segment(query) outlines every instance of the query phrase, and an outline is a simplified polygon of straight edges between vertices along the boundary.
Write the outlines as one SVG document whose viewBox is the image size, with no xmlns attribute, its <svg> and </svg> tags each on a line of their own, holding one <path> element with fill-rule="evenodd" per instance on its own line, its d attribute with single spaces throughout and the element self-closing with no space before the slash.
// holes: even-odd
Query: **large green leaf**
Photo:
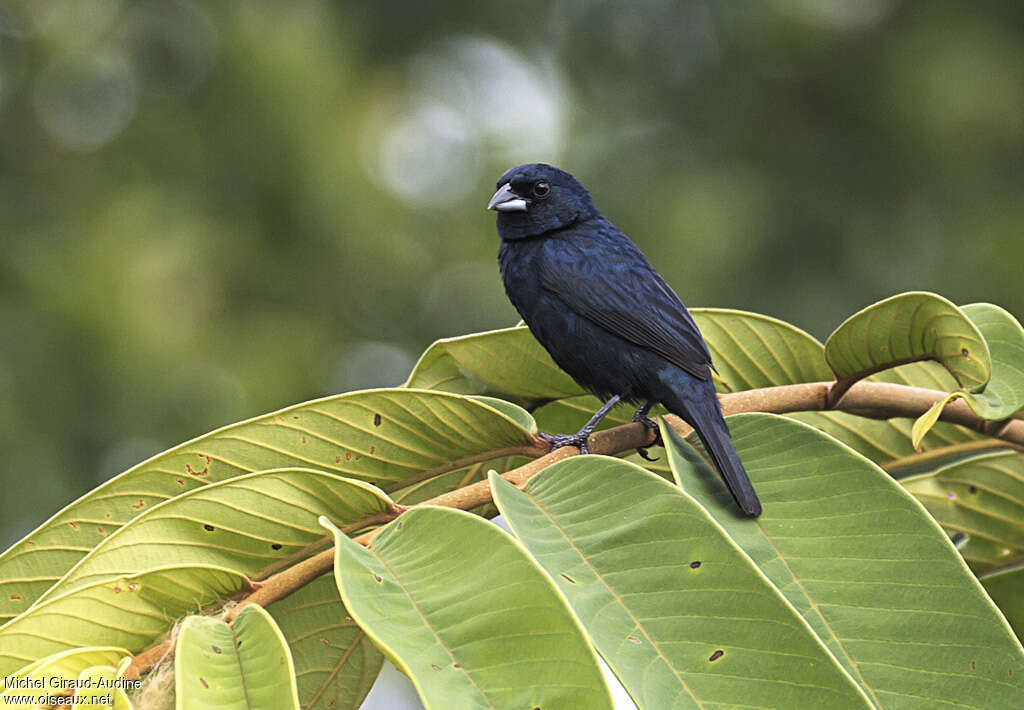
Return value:
<svg viewBox="0 0 1024 710">
<path fill-rule="evenodd" d="M 510 527 L 560 587 L 601 653 L 641 710 L 712 707 L 787 708 L 864 708 L 872 705 L 795 610 L 694 499 L 670 483 L 630 463 L 613 458 L 588 456 L 562 460 L 528 481 L 522 492 L 492 472 L 490 480 L 497 504 Z"/>
<path fill-rule="evenodd" d="M 595 657 L 572 612 L 551 581 L 512 537 L 491 523 L 461 511 L 435 507 L 412 509 L 377 534 L 369 549 L 362 548 L 325 520 L 336 535 L 335 578 L 348 611 L 396 666 L 412 680 L 427 708 L 611 708 L 611 701 Z"/>
<path fill-rule="evenodd" d="M 719 391 L 735 391 L 779 385 L 831 380 L 831 373 L 824 359 L 822 345 L 809 334 L 783 321 L 759 314 L 735 310 L 710 308 L 691 311 L 707 342 L 720 377 Z"/>
<path fill-rule="evenodd" d="M 346 526 L 394 507 L 386 495 L 371 484 L 311 469 L 285 468 L 247 474 L 199 488 L 153 506 L 103 540 L 40 599 L 44 601 L 68 590 L 114 576 L 132 575 L 157 565 L 196 565 L 222 567 L 258 580 L 326 537 L 317 520 L 320 515 L 329 515 Z"/>
<path fill-rule="evenodd" d="M 81 674 L 91 668 L 98 666 L 116 668 L 123 658 L 130 656 L 129 652 L 122 648 L 102 646 L 93 646 L 66 650 L 39 659 L 25 667 L 11 673 L 4 672 L 8 684 L 0 686 L 0 707 L 8 707 L 13 705 L 13 696 L 29 696 L 36 698 L 54 693 L 52 682 L 60 684 L 77 679 Z M 30 686 L 23 688 L 16 686 L 15 679 L 23 679 L 32 684 L 41 683 L 41 687 L 35 688 Z"/>
<path fill-rule="evenodd" d="M 363 480 L 389 490 L 477 462 L 521 451 L 532 443 L 531 432 L 522 427 L 523 416 L 514 419 L 484 403 L 457 395 L 397 388 L 361 391 L 309 402 L 217 430 L 151 458 L 78 499 L 0 556 L 0 622 L 24 610 L 107 535 L 151 506 L 192 489 L 252 471 L 289 466 L 308 466 Z"/>
<path fill-rule="evenodd" d="M 967 534 L 968 540 L 959 550 L 975 573 L 981 574 L 1021 561 L 1024 557 L 1024 455 L 1013 450 L 982 455 L 948 465 L 927 473 L 905 478 L 901 482 L 925 507 L 951 536 L 958 532 Z"/>
<path fill-rule="evenodd" d="M 581 394 L 581 388 L 558 367 L 525 326 L 509 328 L 438 340 L 424 352 L 404 386 L 469 394 L 492 395 L 531 405 L 547 400 Z"/>
<path fill-rule="evenodd" d="M 283 636 L 269 613 L 258 605 L 248 605 L 241 610 L 231 625 L 217 618 L 202 616 L 190 616 L 184 620 L 177 636 L 175 652 L 175 688 L 176 710 L 196 710 L 230 708 L 242 710 L 300 710 L 291 654 Z"/>
<path fill-rule="evenodd" d="M 1024 638 L 1024 563 L 1019 563 L 1013 567 L 1002 569 L 982 577 L 981 583 L 1005 616 L 1017 634 L 1019 638 Z"/>
<path fill-rule="evenodd" d="M 956 379 L 963 388 L 973 391 L 981 389 L 989 379 L 991 372 L 989 350 L 982 335 L 968 317 L 952 303 L 938 295 L 924 292 L 909 292 L 888 298 L 859 311 L 841 324 L 825 342 L 825 356 L 842 389 L 857 380 L 884 369 L 911 362 L 930 359 L 940 362 Z"/>
<path fill-rule="evenodd" d="M 268 607 L 289 645 L 294 663 L 300 703 L 304 710 L 357 710 L 375 682 L 383 662 L 383 656 L 349 615 L 342 602 L 332 575 L 325 575 Z"/>
<path fill-rule="evenodd" d="M 203 606 L 229 598 L 249 588 L 249 582 L 244 576 L 218 568 L 202 567 L 169 567 L 154 570 L 135 576 L 105 581 L 80 588 L 42 603 L 0 626 L 0 675 L 5 675 L 41 658 L 73 648 L 111 643 L 135 653 L 145 648 L 156 638 L 169 630 L 175 619 Z"/>
<path fill-rule="evenodd" d="M 1020 707 L 1024 698 L 1024 650 L 945 534 L 908 492 L 872 463 L 826 435 L 790 419 L 769 414 L 746 414 L 728 418 L 735 447 L 761 498 L 765 510 L 756 520 L 738 515 L 732 498 L 715 472 L 704 466 L 693 466 L 677 433 L 663 427 L 672 464 L 682 487 L 693 495 L 754 561 L 805 618 L 835 656 L 878 706 L 907 708 L 972 707 L 999 708 Z"/>
</svg>

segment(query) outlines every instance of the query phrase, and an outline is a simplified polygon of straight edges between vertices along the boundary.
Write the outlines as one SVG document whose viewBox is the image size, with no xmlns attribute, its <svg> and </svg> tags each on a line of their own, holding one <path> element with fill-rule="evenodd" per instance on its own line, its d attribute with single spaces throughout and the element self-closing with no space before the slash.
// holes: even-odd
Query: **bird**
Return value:
<svg viewBox="0 0 1024 710">
<path fill-rule="evenodd" d="M 602 215 L 581 183 L 568 172 L 544 163 L 531 163 L 510 168 L 498 180 L 487 208 L 497 212 L 497 230 L 501 242 L 498 259 L 505 292 L 529 329 L 559 367 L 585 389 L 606 402 L 576 434 L 541 434 L 555 448 L 573 445 L 588 454 L 587 440 L 603 417 L 620 402 L 639 405 L 633 418 L 656 430 L 657 424 L 646 415 L 657 402 L 693 427 L 739 508 L 749 516 L 759 516 L 763 508 L 733 445 L 714 389 L 712 356 L 697 325 L 684 304 L 632 240 Z"/>
</svg>

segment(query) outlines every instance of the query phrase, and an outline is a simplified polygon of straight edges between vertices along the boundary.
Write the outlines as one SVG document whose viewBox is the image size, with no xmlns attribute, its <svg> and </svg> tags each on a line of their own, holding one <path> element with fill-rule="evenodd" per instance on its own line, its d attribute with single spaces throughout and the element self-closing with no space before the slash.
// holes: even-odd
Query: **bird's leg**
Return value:
<svg viewBox="0 0 1024 710">
<path fill-rule="evenodd" d="M 658 424 L 647 415 L 655 403 L 652 399 L 643 405 L 635 412 L 631 422 L 641 422 L 645 426 L 655 431 L 657 435 L 655 441 L 650 445 L 656 445 L 661 443 L 660 430 Z M 656 461 L 659 459 L 650 457 L 648 453 L 648 447 L 639 447 L 636 452 L 643 458 L 648 461 Z"/>
<path fill-rule="evenodd" d="M 552 450 L 571 445 L 579 448 L 582 454 L 588 454 L 587 440 L 599 423 L 621 399 L 619 395 L 615 395 L 604 404 L 576 434 L 559 434 L 555 435 L 540 433 L 538 436 L 552 445 Z"/>
</svg>

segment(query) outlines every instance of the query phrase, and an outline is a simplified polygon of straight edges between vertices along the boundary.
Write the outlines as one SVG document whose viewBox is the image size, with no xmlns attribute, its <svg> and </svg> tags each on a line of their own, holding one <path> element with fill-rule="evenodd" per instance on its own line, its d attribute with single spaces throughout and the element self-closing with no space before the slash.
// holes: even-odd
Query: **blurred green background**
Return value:
<svg viewBox="0 0 1024 710">
<path fill-rule="evenodd" d="M 512 324 L 517 318 L 499 286 L 493 214 L 483 210 L 498 175 L 512 164 L 543 159 L 571 170 L 590 188 L 600 209 L 637 241 L 689 305 L 752 309 L 787 319 L 823 338 L 842 318 L 873 300 L 909 289 L 933 289 L 961 303 L 988 299 L 1024 316 L 1024 290 L 1019 285 L 1024 244 L 1024 4 L 881 0 L 677 1 L 420 2 L 35 0 L 0 4 L 0 537 L 8 543 L 84 491 L 161 449 L 221 425 L 303 400 L 355 388 L 400 383 L 424 346 L 439 337 Z"/>
</svg>

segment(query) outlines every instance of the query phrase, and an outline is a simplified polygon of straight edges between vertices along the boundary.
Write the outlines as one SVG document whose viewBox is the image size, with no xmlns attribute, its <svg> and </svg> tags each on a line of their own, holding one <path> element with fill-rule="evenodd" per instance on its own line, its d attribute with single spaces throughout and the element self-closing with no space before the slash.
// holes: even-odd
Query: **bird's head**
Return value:
<svg viewBox="0 0 1024 710">
<path fill-rule="evenodd" d="M 497 190 L 488 204 L 488 209 L 498 211 L 497 224 L 500 237 L 507 241 L 539 236 L 594 216 L 597 212 L 586 189 L 569 173 L 547 164 L 536 163 L 517 166 L 505 172 L 497 182 Z"/>
</svg>

